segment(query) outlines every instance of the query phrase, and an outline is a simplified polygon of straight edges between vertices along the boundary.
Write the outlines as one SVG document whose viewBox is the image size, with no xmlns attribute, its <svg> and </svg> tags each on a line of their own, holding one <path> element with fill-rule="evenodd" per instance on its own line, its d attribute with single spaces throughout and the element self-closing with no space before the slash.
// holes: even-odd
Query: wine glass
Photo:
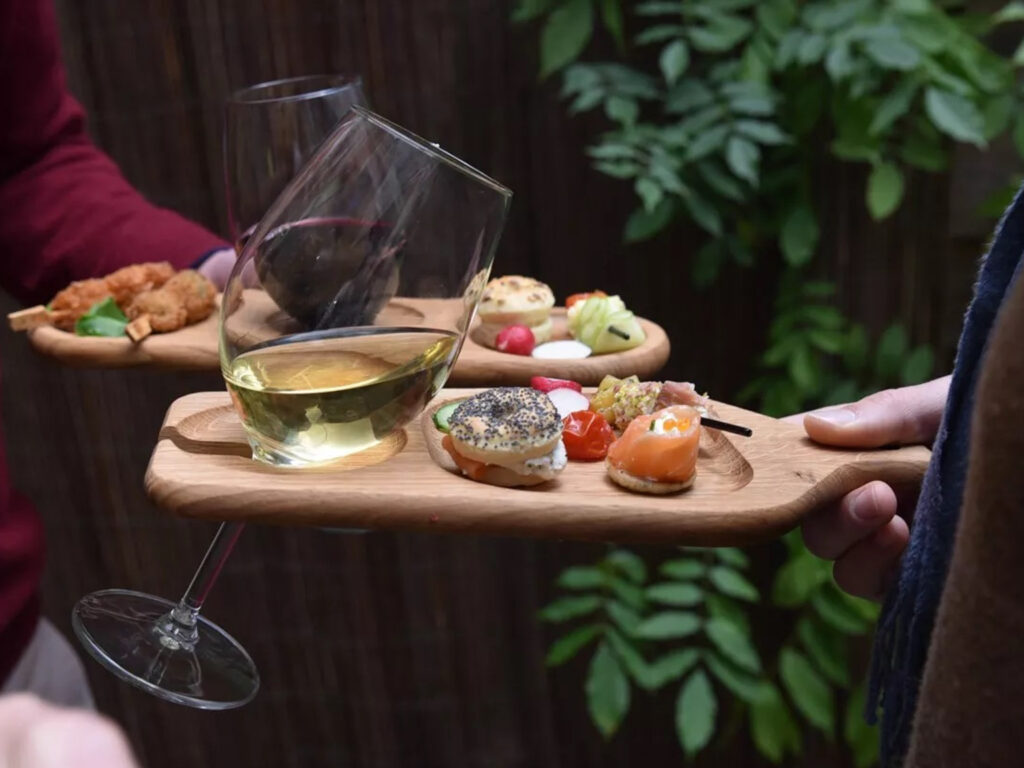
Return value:
<svg viewBox="0 0 1024 768">
<path fill-rule="evenodd" d="M 224 165 L 229 231 L 238 251 L 270 205 L 353 105 L 367 105 L 360 76 L 338 75 L 306 76 L 265 82 L 235 91 L 226 101 L 224 119 Z"/>
<path fill-rule="evenodd" d="M 359 466 L 367 448 L 389 455 L 402 449 L 402 428 L 419 415 L 446 380 L 458 354 L 487 279 L 512 194 L 506 188 L 446 152 L 363 108 L 354 107 L 251 232 L 229 279 L 221 306 L 220 347 L 222 373 L 253 450 L 254 460 L 281 467 L 321 467 L 320 471 L 344 471 Z M 251 698 L 258 683 L 255 667 L 243 647 L 198 612 L 242 526 L 225 525 L 218 534 L 180 604 L 129 593 L 148 602 L 146 620 L 103 625 L 103 599 L 88 607 L 90 619 L 120 642 L 122 665 L 106 664 L 125 679 L 164 698 L 203 708 L 238 706 Z M 156 662 L 160 674 L 174 667 L 176 689 L 168 693 L 166 679 L 153 681 L 146 673 Z M 211 678 L 218 686 L 218 697 L 209 696 L 205 686 Z M 227 686 L 234 685 L 235 698 L 225 705 Z M 123 618 L 125 605 L 117 601 L 116 612 Z"/>
<path fill-rule="evenodd" d="M 179 604 L 129 590 L 100 590 L 81 599 L 72 612 L 72 626 L 86 650 L 101 664 L 122 679 L 157 696 L 180 704 L 209 709 L 224 709 L 244 705 L 259 689 L 259 676 L 251 659 L 229 634 L 198 616 L 199 609 L 242 531 L 242 523 L 222 523 Z M 359 76 L 317 75 L 264 82 L 235 92 L 226 100 L 224 122 L 224 170 L 230 233 L 237 250 L 278 195 L 353 105 L 366 103 Z"/>
</svg>

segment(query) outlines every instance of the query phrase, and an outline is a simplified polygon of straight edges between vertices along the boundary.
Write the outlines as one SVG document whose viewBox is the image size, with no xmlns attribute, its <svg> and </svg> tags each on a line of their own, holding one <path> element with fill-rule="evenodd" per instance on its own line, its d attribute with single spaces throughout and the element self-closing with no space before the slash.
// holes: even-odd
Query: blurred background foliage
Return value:
<svg viewBox="0 0 1024 768">
<path fill-rule="evenodd" d="M 927 381 L 936 367 L 930 345 L 913 343 L 899 322 L 872 339 L 862 324 L 835 306 L 836 285 L 811 271 L 820 250 L 821 159 L 868 166 L 862 199 L 873 221 L 885 220 L 900 208 L 910 171 L 943 172 L 956 143 L 982 148 L 1007 133 L 1024 155 L 1024 93 L 1016 72 L 1024 62 L 1024 42 L 1011 57 L 1002 57 L 985 43 L 993 28 L 1024 20 L 1024 3 L 1014 1 L 993 13 L 970 12 L 960 3 L 907 0 L 686 0 L 631 3 L 623 0 L 521 0 L 513 21 L 536 23 L 540 34 L 540 77 L 561 77 L 561 94 L 570 113 L 603 112 L 607 126 L 585 150 L 598 172 L 632 185 L 638 204 L 622 225 L 624 244 L 642 242 L 686 219 L 705 234 L 687 266 L 693 286 L 704 289 L 766 259 L 780 262 L 773 311 L 753 378 L 738 398 L 776 416 L 856 399 L 875 390 Z M 557 664 L 594 644 L 585 691 L 592 722 L 606 738 L 613 735 L 629 708 L 631 687 L 649 691 L 671 684 L 679 687 L 675 725 L 682 752 L 690 758 L 718 737 L 730 738 L 744 721 L 759 752 L 774 763 L 801 752 L 804 729 L 817 729 L 843 744 L 858 767 L 875 763 L 876 733 L 864 723 L 863 666 L 849 667 L 849 638 L 869 631 L 876 608 L 842 594 L 832 582 L 828 565 L 809 554 L 793 533 L 771 589 L 770 604 L 791 614 L 792 630 L 766 664 L 756 651 L 748 608 L 762 597 L 742 573 L 749 561 L 738 550 L 719 550 L 663 561 L 652 578 L 643 560 L 621 549 L 594 566 L 564 570 L 557 585 L 583 594 L 560 598 L 543 611 L 545 620 L 588 619 L 554 644 L 548 663 Z M 986 214 L 1000 213 L 1020 181 L 1008 174 L 1003 187 L 981 206 Z M 611 39 L 614 58 L 591 62 L 587 48 L 601 34 Z"/>
</svg>

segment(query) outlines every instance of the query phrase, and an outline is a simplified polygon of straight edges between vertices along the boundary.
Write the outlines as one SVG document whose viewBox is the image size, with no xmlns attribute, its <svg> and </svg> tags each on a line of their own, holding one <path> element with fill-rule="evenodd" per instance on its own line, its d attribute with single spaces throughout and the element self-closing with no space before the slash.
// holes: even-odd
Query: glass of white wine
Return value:
<svg viewBox="0 0 1024 768">
<path fill-rule="evenodd" d="M 229 279 L 221 302 L 220 351 L 222 374 L 257 461 L 280 467 L 346 470 L 346 457 L 394 440 L 444 384 L 457 357 L 488 276 L 512 194 L 507 188 L 445 151 L 361 107 L 354 107 L 284 190 L 250 234 Z M 260 685 L 256 667 L 242 645 L 199 612 L 242 529 L 241 523 L 223 524 L 179 603 L 135 592 L 110 589 L 82 598 L 73 617 L 76 631 L 94 657 L 127 682 L 164 699 L 199 708 L 225 709 L 249 702 Z"/>
</svg>

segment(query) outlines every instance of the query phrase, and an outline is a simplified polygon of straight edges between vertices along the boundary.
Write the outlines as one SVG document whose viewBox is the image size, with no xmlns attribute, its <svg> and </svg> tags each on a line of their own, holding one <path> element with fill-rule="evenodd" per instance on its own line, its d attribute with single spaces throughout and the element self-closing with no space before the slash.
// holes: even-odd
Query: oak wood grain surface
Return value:
<svg viewBox="0 0 1024 768">
<path fill-rule="evenodd" d="M 531 488 L 502 488 L 462 478 L 441 445 L 441 433 L 432 425 L 431 414 L 445 402 L 480 391 L 452 389 L 441 392 L 432 406 L 397 435 L 370 449 L 322 467 L 300 469 L 272 467 L 250 460 L 246 435 L 226 393 L 190 394 L 171 405 L 146 475 L 146 490 L 157 504 L 179 515 L 214 520 L 353 528 L 414 530 L 591 541 L 683 545 L 740 545 L 774 538 L 793 528 L 805 515 L 873 478 L 901 487 L 921 481 L 931 452 L 922 447 L 857 452 L 819 446 L 807 440 L 802 428 L 719 402 L 714 407 L 722 419 L 753 428 L 751 438 L 738 437 L 707 428 L 702 430 L 697 480 L 689 491 L 665 496 L 640 495 L 621 488 L 608 480 L 603 462 L 571 462 L 555 481 Z"/>
</svg>

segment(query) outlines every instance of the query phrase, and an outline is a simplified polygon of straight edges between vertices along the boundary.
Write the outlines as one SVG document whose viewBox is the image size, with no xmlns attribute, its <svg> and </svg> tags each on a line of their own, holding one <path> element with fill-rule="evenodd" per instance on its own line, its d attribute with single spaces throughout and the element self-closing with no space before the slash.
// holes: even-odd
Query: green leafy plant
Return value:
<svg viewBox="0 0 1024 768">
<path fill-rule="evenodd" d="M 684 219 L 707 235 L 688 264 L 692 282 L 699 289 L 765 258 L 781 264 L 773 316 L 754 378 L 739 396 L 775 416 L 853 399 L 880 388 L 921 382 L 932 375 L 935 355 L 927 345 L 912 345 L 905 328 L 895 323 L 874 339 L 836 306 L 834 283 L 814 278 L 821 234 L 815 171 L 824 162 L 863 166 L 865 209 L 878 222 L 896 213 L 904 197 L 908 172 L 937 173 L 945 170 L 954 143 L 982 147 L 1007 132 L 1024 156 L 1024 94 L 1015 73 L 1024 63 L 1024 42 L 1008 60 L 986 46 L 986 34 L 1001 24 L 1024 22 L 1024 2 L 1011 2 L 996 14 L 970 13 L 960 3 L 925 0 L 685 0 L 627 3 L 622 0 L 520 0 L 513 19 L 540 24 L 540 77 L 559 75 L 570 113 L 601 111 L 609 126 L 586 151 L 597 171 L 631 184 L 639 202 L 623 224 L 626 245 L 652 238 Z M 743 575 L 745 557 L 734 549 L 692 553 L 660 564 L 653 584 L 641 559 L 621 549 L 594 566 L 568 569 L 558 583 L 571 593 L 544 609 L 547 621 L 583 622 L 554 644 L 548 663 L 559 664 L 595 644 L 586 690 L 592 720 L 607 738 L 614 734 L 629 709 L 633 688 L 647 692 L 678 684 L 676 731 L 685 754 L 696 754 L 716 736 L 723 718 L 740 710 L 759 751 L 774 763 L 801 750 L 806 728 L 842 736 L 859 767 L 875 761 L 874 733 L 859 716 L 865 698 L 848 663 L 849 638 L 870 630 L 874 609 L 839 592 L 824 564 L 791 535 L 772 589 L 772 605 L 793 615 L 792 632 L 764 664 L 751 640 L 749 608 L 759 597 Z M 583 61 L 586 50 L 601 35 L 612 43 L 616 61 Z M 996 216 L 1007 202 L 1010 186 L 993 194 L 982 208 Z"/>
<path fill-rule="evenodd" d="M 588 709 L 595 726 L 607 738 L 613 736 L 627 715 L 634 695 L 652 694 L 670 687 L 675 691 L 675 727 L 682 750 L 689 757 L 706 748 L 716 736 L 745 721 L 752 740 L 762 754 L 773 762 L 801 753 L 804 728 L 814 728 L 833 738 L 839 729 L 839 693 L 847 702 L 842 735 L 860 767 L 872 764 L 877 749 L 875 732 L 862 723 L 864 691 L 854 686 L 846 651 L 850 638 L 867 632 L 877 612 L 872 604 L 846 596 L 833 584 L 827 564 L 808 554 L 792 534 L 787 539 L 792 556 L 777 573 L 770 600 L 777 609 L 793 612 L 793 631 L 773 653 L 771 664 L 763 661 L 756 645 L 749 609 L 763 599 L 747 575 L 748 557 L 738 549 L 687 549 L 650 572 L 642 559 L 627 550 L 615 550 L 597 564 L 567 568 L 557 582 L 566 593 L 541 610 L 544 621 L 571 626 L 550 648 L 546 663 L 558 667 L 592 646 L 585 688 Z"/>
</svg>

